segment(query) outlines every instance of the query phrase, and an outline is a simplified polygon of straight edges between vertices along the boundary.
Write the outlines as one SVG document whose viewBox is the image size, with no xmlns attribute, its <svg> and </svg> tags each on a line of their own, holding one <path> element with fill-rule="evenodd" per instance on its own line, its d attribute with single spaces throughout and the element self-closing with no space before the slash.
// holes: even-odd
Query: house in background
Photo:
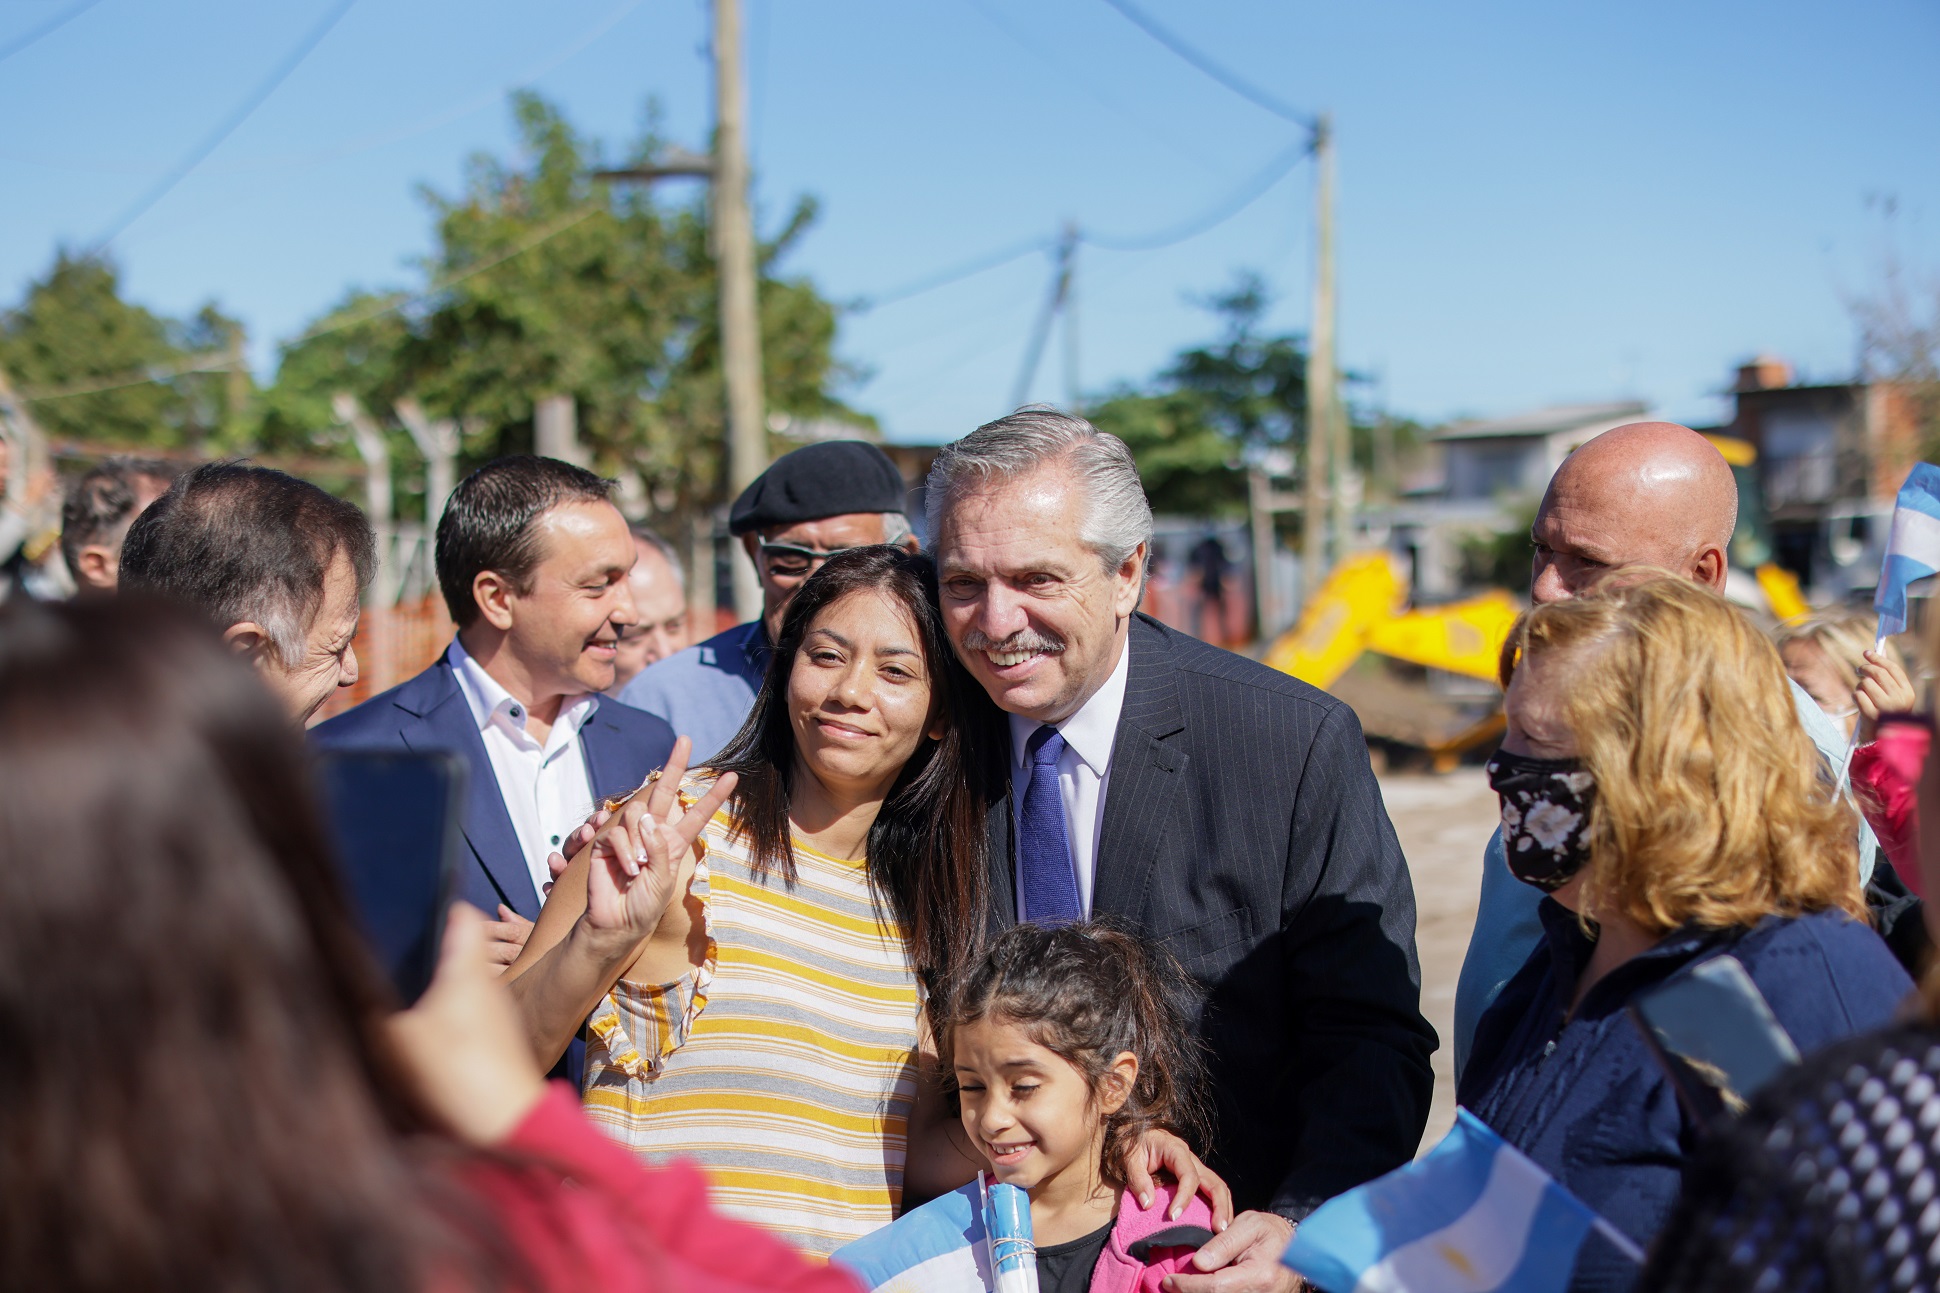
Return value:
<svg viewBox="0 0 1940 1293">
<path fill-rule="evenodd" d="M 1720 432 L 1750 443 L 1757 452 L 1755 472 L 1765 512 L 1773 560 L 1795 574 L 1816 604 L 1851 600 L 1874 586 L 1895 496 L 1921 451 L 1917 419 L 1906 393 L 1889 383 L 1794 384 L 1792 368 L 1783 360 L 1765 354 L 1738 367 L 1733 385 L 1734 417 Z"/>
<path fill-rule="evenodd" d="M 1369 519 L 1368 539 L 1378 541 L 1384 528 L 1386 544 L 1410 569 L 1412 594 L 1426 600 L 1445 599 L 1463 592 L 1463 548 L 1472 542 L 1527 526 L 1551 476 L 1569 453 L 1606 429 L 1649 417 L 1649 405 L 1639 400 L 1549 406 L 1506 417 L 1453 423 L 1431 434 L 1427 460 L 1408 476 L 1400 502 Z"/>
</svg>

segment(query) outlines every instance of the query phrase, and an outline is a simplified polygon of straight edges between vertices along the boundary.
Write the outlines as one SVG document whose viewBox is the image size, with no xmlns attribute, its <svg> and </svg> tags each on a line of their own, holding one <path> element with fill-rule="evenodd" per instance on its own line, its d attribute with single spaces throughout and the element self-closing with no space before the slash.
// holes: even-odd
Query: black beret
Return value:
<svg viewBox="0 0 1940 1293">
<path fill-rule="evenodd" d="M 904 512 L 908 492 L 899 469 L 878 446 L 862 441 L 829 441 L 807 445 L 782 456 L 740 494 L 729 511 L 729 531 L 736 536 L 839 515 L 858 513 Z"/>
</svg>

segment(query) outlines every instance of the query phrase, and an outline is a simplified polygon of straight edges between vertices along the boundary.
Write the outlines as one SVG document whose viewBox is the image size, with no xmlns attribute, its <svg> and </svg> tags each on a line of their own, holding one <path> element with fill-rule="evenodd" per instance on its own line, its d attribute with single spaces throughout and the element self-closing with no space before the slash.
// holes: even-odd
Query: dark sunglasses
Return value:
<svg viewBox="0 0 1940 1293">
<path fill-rule="evenodd" d="M 823 551 L 795 545 L 768 542 L 763 539 L 758 549 L 767 572 L 773 576 L 788 578 L 805 576 L 817 566 L 831 557 L 852 549 L 847 547 Z"/>
</svg>

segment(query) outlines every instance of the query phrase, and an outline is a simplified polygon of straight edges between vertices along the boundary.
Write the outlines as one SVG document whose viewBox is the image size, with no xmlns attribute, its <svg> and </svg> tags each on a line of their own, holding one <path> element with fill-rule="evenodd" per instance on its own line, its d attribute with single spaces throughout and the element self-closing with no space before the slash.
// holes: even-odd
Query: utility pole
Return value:
<svg viewBox="0 0 1940 1293">
<path fill-rule="evenodd" d="M 713 48 L 716 83 L 716 121 L 712 157 L 703 157 L 681 148 L 669 148 L 658 161 L 642 167 L 594 172 L 596 179 L 645 182 L 674 177 L 706 177 L 711 183 L 711 248 L 716 262 L 725 404 L 727 481 L 730 497 L 739 493 L 766 469 L 768 461 L 758 307 L 758 269 L 750 210 L 739 0 L 714 0 Z M 759 617 L 763 606 L 759 581 L 748 561 L 731 560 L 736 615 L 741 622 Z M 711 606 L 712 572 L 712 518 L 692 530 L 694 574 L 690 595 L 700 592 Z M 711 632 L 711 615 L 703 618 L 703 627 Z"/>
<path fill-rule="evenodd" d="M 1058 246 L 1051 289 L 1034 325 L 1024 358 L 1014 385 L 1010 402 L 1012 409 L 1021 406 L 1027 400 L 1055 319 L 1066 309 L 1071 291 L 1079 231 L 1075 223 L 1067 223 Z M 1076 342 L 1068 314 L 1066 320 L 1066 379 L 1068 388 L 1075 392 L 1076 375 Z"/>
<path fill-rule="evenodd" d="M 756 252 L 748 199 L 748 168 L 745 149 L 745 97 L 742 78 L 740 0 L 715 0 L 713 43 L 716 77 L 716 120 L 713 185 L 713 231 L 719 280 L 723 375 L 726 389 L 729 483 L 736 495 L 762 473 L 768 464 L 758 313 Z M 761 588 L 749 562 L 734 560 L 735 614 L 744 621 L 758 617 L 762 610 Z"/>
<path fill-rule="evenodd" d="M 1313 151 L 1316 167 L 1316 255 L 1313 303 L 1306 377 L 1306 443 L 1301 597 L 1303 605 L 1312 602 L 1328 570 L 1327 538 L 1330 503 L 1339 496 L 1334 425 L 1336 372 L 1334 339 L 1335 299 L 1333 217 L 1333 146 L 1330 115 L 1323 113 L 1314 120 Z"/>
<path fill-rule="evenodd" d="M 1062 274 L 1064 362 L 1067 412 L 1082 416 L 1082 395 L 1080 379 L 1076 257 L 1080 234 L 1076 222 L 1066 222 L 1063 245 L 1067 248 Z"/>
</svg>

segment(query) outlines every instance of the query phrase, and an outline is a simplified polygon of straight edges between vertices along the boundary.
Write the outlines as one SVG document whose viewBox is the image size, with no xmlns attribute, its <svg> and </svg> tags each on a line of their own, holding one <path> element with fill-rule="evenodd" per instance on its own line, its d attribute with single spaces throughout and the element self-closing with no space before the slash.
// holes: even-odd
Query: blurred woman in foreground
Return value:
<svg viewBox="0 0 1940 1293">
<path fill-rule="evenodd" d="M 1685 580 L 1647 574 L 1583 598 L 1537 607 L 1519 621 L 1503 651 L 1507 734 L 1488 770 L 1502 801 L 1505 859 L 1517 878 L 1544 891 L 1545 941 L 1482 1018 L 1458 1100 L 1641 1246 L 1650 1243 L 1671 1207 L 1697 1132 L 1625 1010 L 1639 992 L 1686 976 L 1699 963 L 1728 953 L 1741 961 L 1802 1053 L 1886 1022 L 1912 983 L 1868 925 L 1855 872 L 1852 811 L 1837 798 L 1798 719 L 1776 649 L 1722 598 Z M 1605 1239 L 1592 1235 L 1576 1264 L 1574 1289 L 1628 1289 L 1638 1268 Z"/>
<path fill-rule="evenodd" d="M 635 1288 L 846 1290 L 848 1283 L 747 1227 L 715 1217 L 691 1168 L 649 1172 L 592 1130 L 568 1090 L 545 1088 L 508 998 L 485 959 L 480 915 L 454 908 L 437 978 L 414 1009 L 395 1014 L 336 885 L 300 749 L 283 713 L 206 626 L 170 609 L 125 600 L 47 607 L 21 603 L 0 615 L 0 1146 L 0 1288 L 56 1291 L 150 1289 L 325 1291 Z"/>
</svg>

